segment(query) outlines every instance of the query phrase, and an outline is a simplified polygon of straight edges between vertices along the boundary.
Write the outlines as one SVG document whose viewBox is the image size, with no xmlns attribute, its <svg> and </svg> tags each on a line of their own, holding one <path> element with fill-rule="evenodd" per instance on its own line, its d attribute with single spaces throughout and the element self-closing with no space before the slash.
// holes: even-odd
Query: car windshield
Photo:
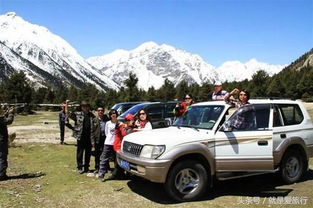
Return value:
<svg viewBox="0 0 313 208">
<path fill-rule="evenodd" d="M 211 105 L 209 106 L 193 106 L 188 109 L 188 111 L 186 111 L 182 117 L 176 119 L 173 125 L 173 126 L 184 127 L 189 127 L 199 129 L 197 128 L 204 129 L 212 129 L 214 125 L 220 116 L 224 108 L 224 106 Z"/>
<path fill-rule="evenodd" d="M 129 114 L 135 115 L 140 109 L 146 107 L 144 106 L 148 105 L 148 103 L 144 103 L 142 104 L 138 104 L 130 108 L 122 114 L 121 113 L 121 117 L 125 117 L 128 113 Z"/>
</svg>

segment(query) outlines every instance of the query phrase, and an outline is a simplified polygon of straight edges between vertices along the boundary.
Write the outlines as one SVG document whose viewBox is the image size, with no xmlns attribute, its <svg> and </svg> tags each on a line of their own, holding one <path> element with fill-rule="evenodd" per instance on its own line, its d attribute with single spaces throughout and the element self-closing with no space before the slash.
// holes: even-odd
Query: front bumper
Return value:
<svg viewBox="0 0 313 208">
<path fill-rule="evenodd" d="M 171 160 L 165 160 L 149 159 L 145 159 L 122 153 L 123 152 L 119 151 L 117 153 L 117 160 L 119 165 L 121 166 L 121 160 L 123 160 L 129 163 L 130 165 L 130 169 L 126 170 L 127 171 L 131 173 L 156 183 L 165 183 L 168 171 L 171 164 Z"/>
</svg>

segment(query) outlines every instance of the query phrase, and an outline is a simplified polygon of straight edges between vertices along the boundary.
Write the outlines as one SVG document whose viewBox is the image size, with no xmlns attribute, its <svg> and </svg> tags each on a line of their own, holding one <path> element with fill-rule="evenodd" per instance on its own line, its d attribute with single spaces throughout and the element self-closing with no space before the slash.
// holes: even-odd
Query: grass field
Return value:
<svg viewBox="0 0 313 208">
<path fill-rule="evenodd" d="M 216 182 L 214 187 L 200 201 L 184 203 L 176 203 L 167 197 L 161 185 L 134 177 L 130 180 L 108 181 L 104 183 L 95 178 L 77 174 L 75 170 L 75 151 L 74 140 L 68 140 L 70 145 L 61 145 L 57 144 L 58 131 L 56 122 L 57 114 L 50 112 L 40 112 L 36 115 L 28 116 L 17 116 L 14 125 L 9 129 L 19 133 L 19 126 L 24 128 L 21 136 L 17 135 L 16 147 L 10 149 L 8 174 L 11 180 L 0 182 L 0 208 L 5 207 L 108 207 L 112 208 L 119 207 L 150 207 L 226 207 L 313 207 L 313 160 L 310 161 L 310 168 L 302 182 L 290 185 L 283 185 L 275 174 L 269 174 L 247 178 Z M 55 134 L 48 143 L 44 141 L 45 136 L 38 136 L 37 140 L 44 142 L 22 142 L 27 138 L 34 137 L 43 133 L 37 131 L 27 132 L 23 126 L 44 126 L 48 130 L 56 132 L 48 132 L 47 135 Z M 313 118 L 313 105 L 308 103 L 307 107 Z M 288 200 L 280 204 L 274 204 L 282 201 L 279 200 Z M 290 205 L 285 203 L 292 200 Z"/>
</svg>

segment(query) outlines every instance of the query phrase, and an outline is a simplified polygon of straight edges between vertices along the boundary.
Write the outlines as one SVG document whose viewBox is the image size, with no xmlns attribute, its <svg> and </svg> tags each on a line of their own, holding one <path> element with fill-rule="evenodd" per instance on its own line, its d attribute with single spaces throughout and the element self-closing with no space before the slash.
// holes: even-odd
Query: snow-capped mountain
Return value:
<svg viewBox="0 0 313 208">
<path fill-rule="evenodd" d="M 176 84 L 185 79 L 189 83 L 197 83 L 200 85 L 206 82 L 213 83 L 218 80 L 223 82 L 228 81 L 241 81 L 245 79 L 251 79 L 253 74 L 260 70 L 266 71 L 270 76 L 281 71 L 286 66 L 282 65 L 272 65 L 260 62 L 255 59 L 252 59 L 246 63 L 242 63 L 238 61 L 230 61 L 226 62 L 219 67 L 215 67 L 205 62 L 200 56 L 176 49 L 173 47 L 165 44 L 159 45 L 153 42 L 146 42 L 133 50 L 129 51 L 119 49 L 109 54 L 102 56 L 92 57 L 86 60 L 96 68 L 99 69 L 99 73 L 106 75 L 121 85 L 123 84 L 123 80 L 127 79 L 130 72 L 135 73 L 138 78 L 138 83 L 139 87 L 146 90 L 152 86 L 158 88 L 163 85 L 165 79 L 168 79 Z"/>
<path fill-rule="evenodd" d="M 220 66 L 216 68 L 215 69 L 219 76 L 220 81 L 224 82 L 227 81 L 231 82 L 232 81 L 241 81 L 245 79 L 246 79 L 250 80 L 255 73 L 260 70 L 264 70 L 265 71 L 271 76 L 275 74 L 280 72 L 287 65 L 273 65 L 261 62 L 259 62 L 255 59 L 252 59 L 245 63 L 242 63 L 238 61 L 228 61 L 224 63 Z"/>
<path fill-rule="evenodd" d="M 78 87 L 82 87 L 86 83 L 92 83 L 100 89 L 106 90 L 109 89 L 118 89 L 118 85 L 113 81 L 104 75 L 99 73 L 96 69 L 86 62 L 77 52 L 73 47 L 60 37 L 50 32 L 47 28 L 29 23 L 18 16 L 13 12 L 11 12 L 0 16 L 0 33 L 1 51 L 0 51 L 5 62 L 15 70 L 22 70 L 26 72 L 28 78 L 44 86 L 54 84 L 59 81 L 68 84 L 72 84 Z M 54 79 L 50 79 L 50 74 Z M 51 81 L 51 83 L 46 81 Z"/>
<path fill-rule="evenodd" d="M 173 47 L 165 44 L 159 45 L 153 42 L 146 42 L 135 49 L 130 51 L 122 50 L 117 50 L 104 56 L 92 57 L 87 60 L 90 64 L 99 69 L 99 73 L 103 74 L 109 77 L 119 84 L 123 86 L 123 81 L 128 78 L 130 72 L 134 73 L 138 78 L 138 86 L 146 91 L 151 86 L 158 88 L 162 86 L 166 78 L 176 84 L 185 79 L 188 83 L 196 83 L 201 84 L 206 81 L 213 82 L 219 78 L 213 66 L 206 63 L 200 56 L 176 49 Z"/>
</svg>

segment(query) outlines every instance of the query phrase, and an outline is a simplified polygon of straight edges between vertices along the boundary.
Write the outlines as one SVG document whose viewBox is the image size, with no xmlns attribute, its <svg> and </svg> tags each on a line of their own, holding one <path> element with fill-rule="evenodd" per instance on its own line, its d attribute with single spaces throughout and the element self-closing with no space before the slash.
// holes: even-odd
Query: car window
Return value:
<svg viewBox="0 0 313 208">
<path fill-rule="evenodd" d="M 163 118 L 164 106 L 165 105 L 151 105 L 153 106 L 148 106 L 147 109 L 148 114 L 149 112 L 149 116 L 151 120 L 159 120 Z"/>
<path fill-rule="evenodd" d="M 276 127 L 283 126 L 283 124 L 279 108 L 276 104 L 274 107 L 273 122 L 273 127 Z"/>
<path fill-rule="evenodd" d="M 173 111 L 176 105 L 176 103 L 168 103 L 166 106 L 166 117 L 174 117 L 174 112 Z"/>
<path fill-rule="evenodd" d="M 226 123 L 226 125 L 232 127 L 233 131 L 244 131 L 259 130 L 263 130 L 268 129 L 269 125 L 270 104 L 248 104 L 250 105 L 245 105 L 239 108 L 231 117 Z"/>
<path fill-rule="evenodd" d="M 298 105 L 294 104 L 280 104 L 278 105 L 281 111 L 283 119 L 284 125 L 284 126 L 289 125 L 294 125 L 299 124 L 302 122 L 304 118 L 301 110 Z"/>
</svg>

